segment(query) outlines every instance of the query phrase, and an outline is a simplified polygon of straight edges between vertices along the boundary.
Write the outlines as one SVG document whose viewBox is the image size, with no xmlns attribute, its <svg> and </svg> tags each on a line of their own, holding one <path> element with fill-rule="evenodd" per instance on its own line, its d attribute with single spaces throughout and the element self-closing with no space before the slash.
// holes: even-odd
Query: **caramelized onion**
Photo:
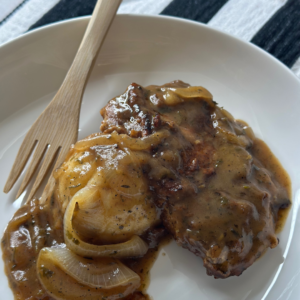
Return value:
<svg viewBox="0 0 300 300">
<path fill-rule="evenodd" d="M 164 98 L 167 105 L 176 105 L 185 101 L 186 100 L 195 99 L 199 98 L 198 99 L 206 101 L 211 107 L 212 107 L 216 106 L 212 99 L 212 94 L 206 89 L 200 86 L 189 86 L 191 87 L 183 88 L 164 88 L 164 91 L 166 91 Z"/>
<path fill-rule="evenodd" d="M 235 120 L 231 113 L 226 110 L 223 108 L 222 107 L 221 111 L 225 117 L 226 118 L 231 122 L 235 122 Z"/>
<path fill-rule="evenodd" d="M 126 197 L 137 197 L 143 195 L 141 194 L 148 190 L 146 190 L 145 183 L 137 177 L 130 176 L 130 178 L 128 175 L 121 172 L 116 172 L 116 170 L 112 169 L 106 169 L 103 171 L 106 176 L 105 177 L 111 188 L 115 190 L 117 193 Z M 135 171 L 132 175 L 139 173 L 135 170 Z M 136 169 L 139 169 L 137 165 Z"/>
<path fill-rule="evenodd" d="M 73 226 L 73 215 L 76 208 L 79 209 L 77 200 L 81 199 L 81 194 L 85 192 L 85 189 L 93 189 L 89 194 L 91 198 L 98 192 L 96 188 L 85 187 L 85 188 L 76 193 L 69 203 L 64 216 L 64 236 L 66 245 L 74 252 L 79 255 L 87 257 L 128 257 L 143 256 L 147 252 L 148 248 L 147 244 L 139 237 L 135 235 L 131 237 L 131 239 L 125 242 L 116 244 L 106 245 L 98 245 L 90 244 L 82 240 L 77 233 Z"/>
<path fill-rule="evenodd" d="M 227 142 L 241 146 L 245 148 L 249 146 L 250 145 L 250 141 L 247 137 L 243 135 L 239 135 L 239 136 L 219 126 L 218 127 L 217 135 L 221 135 L 225 138 Z"/>
<path fill-rule="evenodd" d="M 161 131 L 156 132 L 146 137 L 140 138 L 132 138 L 129 136 L 125 134 L 118 134 L 115 132 L 112 133 L 112 137 L 116 140 L 120 141 L 122 145 L 132 150 L 146 150 L 151 149 L 151 147 L 159 145 L 162 141 L 162 140 L 166 138 L 170 135 L 169 131 L 165 130 L 161 130 Z"/>
<path fill-rule="evenodd" d="M 139 286 L 140 280 L 139 276 L 134 272 L 123 264 L 118 260 L 113 258 L 108 258 L 88 259 L 77 255 L 68 249 L 66 248 L 44 248 L 40 251 L 39 258 L 41 265 L 43 265 L 43 260 L 46 259 L 51 260 L 53 264 L 57 265 L 70 276 L 74 278 L 80 283 L 84 284 L 91 287 L 95 287 L 107 289 L 118 286 L 124 286 L 129 284 L 133 284 L 137 287 Z"/>
<path fill-rule="evenodd" d="M 247 126 L 244 126 L 243 128 L 245 132 L 245 133 L 253 142 L 256 138 L 255 135 L 251 127 Z"/>
<path fill-rule="evenodd" d="M 88 149 L 94 146 L 101 145 L 112 145 L 111 136 L 110 134 L 106 134 L 98 133 L 96 134 L 91 135 L 93 136 L 88 136 L 87 138 L 77 141 L 75 145 L 74 146 L 74 150 L 78 151 L 82 151 L 86 149 Z"/>
<path fill-rule="evenodd" d="M 146 150 L 161 143 L 163 139 L 169 136 L 171 134 L 166 130 L 161 130 L 150 135 L 146 137 L 140 138 L 133 138 L 125 134 L 119 134 L 115 131 L 111 134 L 101 134 L 103 133 L 95 134 L 85 139 L 78 141 L 74 146 L 75 151 L 82 151 L 91 147 L 99 145 L 111 145 L 115 143 L 120 144 L 132 150 Z"/>
<path fill-rule="evenodd" d="M 75 254 L 71 251 L 65 248 L 45 248 L 40 251 L 37 263 L 37 274 L 41 283 L 49 294 L 56 299 L 71 300 L 88 299 L 93 300 L 104 299 L 111 300 L 118 299 L 121 293 L 125 297 L 134 291 L 140 284 L 140 278 L 137 274 L 117 260 L 112 258 L 99 259 L 86 259 Z"/>
</svg>

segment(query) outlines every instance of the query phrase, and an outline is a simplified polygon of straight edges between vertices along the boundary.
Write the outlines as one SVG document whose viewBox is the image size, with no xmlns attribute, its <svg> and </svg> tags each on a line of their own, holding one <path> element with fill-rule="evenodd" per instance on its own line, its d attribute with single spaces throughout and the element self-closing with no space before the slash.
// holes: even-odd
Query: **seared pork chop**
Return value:
<svg viewBox="0 0 300 300">
<path fill-rule="evenodd" d="M 155 203 L 162 211 L 161 218 L 166 229 L 171 233 L 178 244 L 194 253 L 202 258 L 208 274 L 218 278 L 225 278 L 235 275 L 239 275 L 247 268 L 268 248 L 277 247 L 278 241 L 275 233 L 278 211 L 289 206 L 290 202 L 287 189 L 280 184 L 272 170 L 267 168 L 259 158 L 258 145 L 262 142 L 256 139 L 251 129 L 245 123 L 236 121 L 226 110 L 217 106 L 209 92 L 201 87 L 191 87 L 179 80 L 162 86 L 152 86 L 144 88 L 137 84 L 131 84 L 124 94 L 111 100 L 100 112 L 104 118 L 100 128 L 105 133 L 116 131 L 121 134 L 126 134 L 133 138 L 141 138 L 167 131 L 169 135 L 164 135 L 160 143 L 152 146 L 150 150 L 140 151 L 139 162 L 149 181 L 149 188 L 153 192 Z"/>
</svg>

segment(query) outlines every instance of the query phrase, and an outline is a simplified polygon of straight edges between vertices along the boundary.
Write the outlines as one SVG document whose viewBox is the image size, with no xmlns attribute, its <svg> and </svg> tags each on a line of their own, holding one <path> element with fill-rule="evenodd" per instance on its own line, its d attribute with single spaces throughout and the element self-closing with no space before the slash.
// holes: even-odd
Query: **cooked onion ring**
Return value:
<svg viewBox="0 0 300 300">
<path fill-rule="evenodd" d="M 92 300 L 104 299 L 111 300 L 118 299 L 120 294 L 127 296 L 140 286 L 140 278 L 137 274 L 117 260 L 113 258 L 97 259 L 90 260 L 79 256 L 73 253 L 69 250 L 65 248 L 44 248 L 40 251 L 37 263 L 37 274 L 40 281 L 43 286 L 50 295 L 56 299 L 69 300 L 89 299 Z M 64 285 L 60 284 L 64 281 Z"/>
<path fill-rule="evenodd" d="M 67 247 L 77 254 L 82 256 L 89 257 L 128 257 L 143 256 L 148 250 L 148 245 L 139 237 L 135 235 L 129 240 L 125 242 L 116 244 L 106 245 L 96 245 L 87 243 L 82 240 L 79 236 L 74 228 L 72 223 L 74 211 L 78 205 L 78 201 L 85 189 L 91 189 L 91 187 L 85 187 L 85 188 L 76 193 L 68 205 L 64 217 L 64 237 Z M 97 194 L 97 188 L 95 188 L 90 194 L 92 198 L 96 192 Z"/>
</svg>

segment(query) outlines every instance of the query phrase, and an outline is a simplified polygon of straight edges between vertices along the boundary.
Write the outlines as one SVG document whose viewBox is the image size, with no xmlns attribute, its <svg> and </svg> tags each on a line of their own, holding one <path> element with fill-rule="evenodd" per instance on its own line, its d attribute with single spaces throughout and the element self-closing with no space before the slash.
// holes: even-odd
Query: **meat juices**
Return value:
<svg viewBox="0 0 300 300">
<path fill-rule="evenodd" d="M 159 145 L 151 148 L 151 156 L 145 155 L 140 162 L 149 181 L 149 188 L 154 192 L 156 205 L 162 210 L 161 219 L 165 227 L 173 236 L 178 244 L 202 258 L 208 274 L 218 278 L 226 278 L 234 275 L 238 276 L 254 262 L 268 248 L 277 247 L 278 240 L 275 234 L 279 211 L 290 206 L 289 183 L 288 176 L 274 157 L 272 164 L 266 165 L 267 160 L 261 161 L 260 156 L 266 155 L 259 152 L 272 154 L 267 146 L 255 137 L 251 129 L 245 123 L 237 121 L 225 110 L 217 106 L 215 102 L 195 97 L 196 89 L 180 81 L 175 81 L 163 86 L 151 86 L 145 89 L 136 84 L 131 84 L 123 95 L 112 100 L 100 111 L 104 119 L 100 128 L 105 134 L 115 131 L 134 137 L 144 137 L 167 128 L 170 133 Z M 187 88 L 190 92 L 183 93 L 181 88 Z"/>
<path fill-rule="evenodd" d="M 100 112 L 104 118 L 100 128 L 102 133 L 95 134 L 80 142 L 88 145 L 94 138 L 101 137 L 105 134 L 116 137 L 124 143 L 120 150 L 128 148 L 136 165 L 136 169 L 148 187 L 146 202 L 163 224 L 157 224 L 156 217 L 149 218 L 149 209 L 147 214 L 140 212 L 139 216 L 148 215 L 149 226 L 154 226 L 141 236 L 148 244 L 150 249 L 144 257 L 123 259 L 124 263 L 141 277 L 142 285 L 136 292 L 123 299 L 149 299 L 140 292 L 146 292 L 148 272 L 157 254 L 156 247 L 167 229 L 179 244 L 202 258 L 208 274 L 218 278 L 226 278 L 230 276 L 239 275 L 255 261 L 268 248 L 276 247 L 278 242 L 275 232 L 284 222 L 284 218 L 290 206 L 290 183 L 288 175 L 266 145 L 260 140 L 256 139 L 250 127 L 242 121 L 237 121 L 225 110 L 217 106 L 209 92 L 201 87 L 192 87 L 178 80 L 162 86 L 151 86 L 144 88 L 136 84 L 131 84 L 123 94 L 111 100 Z M 38 200 L 32 200 L 17 211 L 7 228 L 2 239 L 3 257 L 7 274 L 16 299 L 24 300 L 34 298 L 49 300 L 53 298 L 48 295 L 37 278 L 36 261 L 41 249 L 64 243 L 63 228 L 63 213 L 72 197 L 88 182 L 99 166 L 99 153 L 92 148 L 82 154 L 74 145 L 62 166 L 56 173 L 56 190 L 52 197 L 42 206 Z M 133 213 L 123 206 L 129 204 L 124 202 L 118 219 L 126 219 L 124 212 Z M 123 224 L 116 224 L 115 231 L 127 229 Z M 64 165 L 70 169 L 65 173 Z M 127 189 L 129 184 L 120 187 Z M 97 238 L 103 238 L 102 234 Z"/>
</svg>

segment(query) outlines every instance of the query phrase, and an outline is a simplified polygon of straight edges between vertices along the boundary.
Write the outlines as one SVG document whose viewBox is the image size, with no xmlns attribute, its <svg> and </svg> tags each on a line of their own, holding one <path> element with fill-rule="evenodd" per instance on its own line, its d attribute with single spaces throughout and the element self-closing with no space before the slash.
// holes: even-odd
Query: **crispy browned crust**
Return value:
<svg viewBox="0 0 300 300">
<path fill-rule="evenodd" d="M 269 247 L 274 248 L 278 243 L 275 232 L 278 209 L 290 205 L 287 192 L 274 178 L 273 174 L 251 152 L 254 141 L 243 132 L 243 127 L 213 102 L 209 103 L 203 100 L 195 98 L 173 106 L 165 105 L 165 87 L 184 88 L 190 86 L 178 80 L 163 86 L 152 86 L 144 88 L 134 83 L 130 85 L 124 94 L 111 100 L 100 112 L 104 119 L 100 129 L 107 134 L 116 131 L 136 138 L 145 137 L 166 128 L 171 135 L 159 145 L 149 149 L 152 158 L 143 164 L 144 173 L 148 175 L 149 187 L 155 198 L 155 204 L 162 210 L 161 219 L 166 229 L 171 233 L 178 244 L 202 258 L 208 275 L 218 278 L 226 278 L 230 276 L 238 276 L 254 262 Z"/>
</svg>

